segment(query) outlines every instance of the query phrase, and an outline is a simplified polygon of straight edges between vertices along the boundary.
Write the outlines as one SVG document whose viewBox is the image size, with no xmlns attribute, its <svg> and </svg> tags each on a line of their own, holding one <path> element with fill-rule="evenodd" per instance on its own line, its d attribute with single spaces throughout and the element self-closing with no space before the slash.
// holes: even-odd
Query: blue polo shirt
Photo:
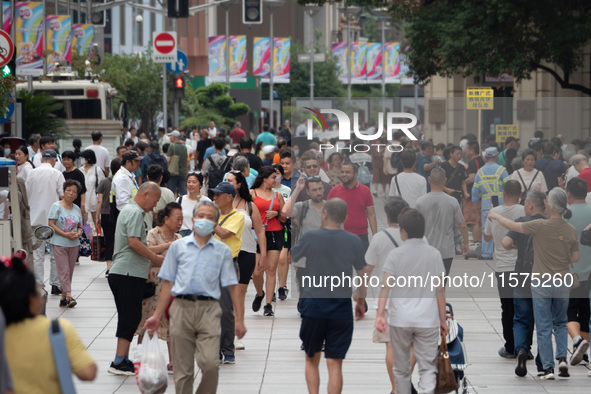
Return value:
<svg viewBox="0 0 591 394">
<path fill-rule="evenodd" d="M 203 248 L 198 245 L 193 234 L 177 240 L 169 248 L 159 274 L 160 278 L 174 283 L 170 293 L 174 296 L 183 295 L 195 295 L 212 297 L 219 300 L 221 295 L 221 287 L 236 285 L 238 281 L 230 249 L 227 245 L 211 236 Z"/>
<path fill-rule="evenodd" d="M 544 156 L 535 162 L 534 168 L 541 171 L 545 178 L 548 190 L 549 191 L 555 187 L 559 187 L 558 179 L 562 174 L 568 170 L 568 166 L 563 162 L 559 160 L 555 160 L 549 156 Z"/>
</svg>

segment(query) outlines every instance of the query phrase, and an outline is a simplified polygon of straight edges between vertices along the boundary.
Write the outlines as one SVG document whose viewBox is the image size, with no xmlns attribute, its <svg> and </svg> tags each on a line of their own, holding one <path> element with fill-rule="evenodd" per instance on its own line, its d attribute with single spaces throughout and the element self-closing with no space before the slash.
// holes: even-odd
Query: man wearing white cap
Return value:
<svg viewBox="0 0 591 394">
<path fill-rule="evenodd" d="M 472 201 L 477 202 L 481 199 L 481 214 L 483 230 L 486 223 L 487 217 L 491 206 L 498 206 L 504 204 L 503 195 L 503 186 L 510 178 L 505 168 L 497 163 L 498 157 L 498 149 L 495 147 L 490 147 L 485 150 L 485 157 L 486 163 L 477 172 L 472 189 Z M 493 245 L 492 241 L 486 243 L 483 237 L 482 242 L 482 248 L 481 257 L 484 259 L 492 259 Z"/>
<path fill-rule="evenodd" d="M 169 167 L 168 169 L 171 176 L 166 186 L 177 196 L 181 196 L 186 194 L 187 160 L 187 149 L 185 143 L 180 141 L 181 133 L 177 130 L 175 130 L 168 134 L 167 134 L 170 138 L 171 143 L 167 152 L 167 159 Z"/>
</svg>

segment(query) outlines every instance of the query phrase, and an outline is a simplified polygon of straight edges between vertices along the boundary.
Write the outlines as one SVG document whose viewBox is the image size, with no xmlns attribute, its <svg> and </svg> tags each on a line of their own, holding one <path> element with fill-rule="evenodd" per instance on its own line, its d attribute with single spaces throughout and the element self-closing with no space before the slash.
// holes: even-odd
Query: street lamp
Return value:
<svg viewBox="0 0 591 394">
<path fill-rule="evenodd" d="M 225 40 L 226 44 L 225 49 L 225 54 L 226 62 L 225 60 L 226 76 L 226 84 L 230 89 L 230 59 L 229 50 L 230 46 L 229 37 L 229 11 L 234 5 L 238 3 L 238 0 L 229 0 L 225 2 L 220 2 L 220 4 L 225 11 Z"/>
<path fill-rule="evenodd" d="M 309 14 L 310 18 L 311 41 L 310 46 L 310 107 L 314 108 L 313 107 L 314 95 L 314 65 L 315 43 L 315 33 L 314 28 L 313 17 L 319 12 L 322 7 L 312 3 L 304 5 L 304 10 Z"/>
<path fill-rule="evenodd" d="M 274 111 L 273 113 L 274 105 L 274 48 L 273 21 L 273 15 L 276 9 L 277 9 L 284 5 L 284 0 L 264 0 L 264 5 L 270 15 L 270 34 L 271 56 L 271 65 L 269 83 L 270 87 L 269 92 L 269 104 L 270 108 L 269 127 L 273 129 L 274 119 Z"/>
<path fill-rule="evenodd" d="M 345 15 L 347 19 L 347 56 L 346 60 L 347 64 L 348 84 L 348 99 L 350 103 L 351 97 L 351 77 L 352 79 L 351 72 L 351 44 L 350 23 L 351 17 L 356 15 L 362 10 L 358 7 L 345 7 L 340 9 Z"/>
<path fill-rule="evenodd" d="M 143 21 L 143 17 L 135 7 L 134 9 L 135 18 L 134 25 L 134 34 L 132 46 L 132 52 L 134 52 L 134 47 L 139 47 L 143 46 L 139 39 L 139 30 L 140 26 Z"/>
</svg>

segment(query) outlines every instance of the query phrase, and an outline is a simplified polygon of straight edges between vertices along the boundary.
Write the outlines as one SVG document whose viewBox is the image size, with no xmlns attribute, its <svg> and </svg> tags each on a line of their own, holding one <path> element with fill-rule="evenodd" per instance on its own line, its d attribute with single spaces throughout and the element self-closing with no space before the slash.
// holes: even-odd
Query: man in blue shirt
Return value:
<svg viewBox="0 0 591 394">
<path fill-rule="evenodd" d="M 275 136 L 274 135 L 274 130 L 271 132 L 269 132 L 269 127 L 270 126 L 266 125 L 263 128 L 263 133 L 260 134 L 257 138 L 255 143 L 257 144 L 262 141 L 264 145 L 264 146 L 268 146 L 277 145 L 277 141 Z"/>
<path fill-rule="evenodd" d="M 194 225 L 193 234 L 175 241 L 170 247 L 158 276 L 163 280 L 159 303 L 153 316 L 146 321 L 144 329 L 156 331 L 173 295 L 175 298 L 170 308 L 170 332 L 176 393 L 191 394 L 193 390 L 195 357 L 202 374 L 202 378 L 197 393 L 216 393 L 218 382 L 219 352 L 222 312 L 219 302 L 222 287 L 229 287 L 235 314 L 235 334 L 241 339 L 246 332 L 243 316 L 238 306 L 239 300 L 237 289 L 238 282 L 230 248 L 222 242 L 212 237 L 214 228 L 220 217 L 220 212 L 216 205 L 209 201 L 201 201 L 195 208 L 193 221 Z"/>
<path fill-rule="evenodd" d="M 562 161 L 554 159 L 553 156 L 555 153 L 559 153 L 555 144 L 549 141 L 545 141 L 542 145 L 542 157 L 536 161 L 534 168 L 541 171 L 546 181 L 548 191 L 552 190 L 555 187 L 559 187 L 558 178 L 568 170 L 568 166 Z"/>
<path fill-rule="evenodd" d="M 353 318 L 351 301 L 351 275 L 353 267 L 361 277 L 370 271 L 365 263 L 363 246 L 359 237 L 340 229 L 347 216 L 347 203 L 338 197 L 325 202 L 321 216 L 322 228 L 306 232 L 291 250 L 292 259 L 296 261 L 306 257 L 306 266 L 302 278 L 301 297 L 299 305 L 302 318 L 300 333 L 306 355 L 306 378 L 309 392 L 319 392 L 318 367 L 323 347 L 329 373 L 328 387 L 332 388 L 332 392 L 342 392 L 342 362 L 351 343 L 353 331 Z M 365 287 L 359 287 L 358 292 L 359 296 L 356 300 L 355 315 L 357 319 L 363 318 L 365 311 Z M 319 280 L 328 277 L 332 279 L 349 277 L 350 281 L 331 288 L 331 283 L 318 286 Z"/>
</svg>

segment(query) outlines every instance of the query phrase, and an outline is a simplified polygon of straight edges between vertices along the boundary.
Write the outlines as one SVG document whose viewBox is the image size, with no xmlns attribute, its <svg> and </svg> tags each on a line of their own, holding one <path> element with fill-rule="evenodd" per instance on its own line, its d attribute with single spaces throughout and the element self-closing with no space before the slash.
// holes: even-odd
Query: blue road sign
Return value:
<svg viewBox="0 0 591 394">
<path fill-rule="evenodd" d="M 0 119 L 0 124 L 3 124 L 7 122 L 12 116 L 14 112 L 15 108 L 15 103 L 16 102 L 12 101 L 7 105 L 6 109 L 6 113 L 5 117 L 1 118 Z M 12 99 L 12 95 L 8 94 L 9 98 Z"/>
<path fill-rule="evenodd" d="M 187 55 L 183 52 L 181 51 L 177 51 L 177 62 L 173 64 L 174 63 L 166 63 L 166 67 L 169 72 L 174 73 L 181 73 L 186 70 L 186 69 L 188 65 L 188 59 Z"/>
</svg>

